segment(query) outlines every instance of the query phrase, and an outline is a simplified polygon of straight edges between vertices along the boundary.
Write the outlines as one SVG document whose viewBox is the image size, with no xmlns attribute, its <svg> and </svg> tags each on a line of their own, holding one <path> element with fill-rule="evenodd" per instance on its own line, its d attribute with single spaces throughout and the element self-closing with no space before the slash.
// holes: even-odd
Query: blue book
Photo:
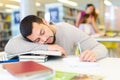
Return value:
<svg viewBox="0 0 120 80">
<path fill-rule="evenodd" d="M 19 57 L 18 56 L 14 56 L 14 57 L 8 60 L 4 60 L 0 61 L 0 63 L 4 63 L 15 62 L 19 62 Z"/>
</svg>

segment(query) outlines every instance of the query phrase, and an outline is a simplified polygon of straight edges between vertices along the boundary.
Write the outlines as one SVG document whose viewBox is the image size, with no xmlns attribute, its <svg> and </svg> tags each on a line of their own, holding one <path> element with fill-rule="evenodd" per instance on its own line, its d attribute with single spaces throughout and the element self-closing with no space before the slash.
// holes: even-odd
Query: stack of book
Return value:
<svg viewBox="0 0 120 80">
<path fill-rule="evenodd" d="M 39 63 L 44 62 L 46 62 L 48 60 L 48 56 L 62 56 L 61 52 L 55 51 L 31 51 L 33 52 L 28 52 L 20 54 L 19 57 L 19 61 L 34 61 Z"/>
</svg>

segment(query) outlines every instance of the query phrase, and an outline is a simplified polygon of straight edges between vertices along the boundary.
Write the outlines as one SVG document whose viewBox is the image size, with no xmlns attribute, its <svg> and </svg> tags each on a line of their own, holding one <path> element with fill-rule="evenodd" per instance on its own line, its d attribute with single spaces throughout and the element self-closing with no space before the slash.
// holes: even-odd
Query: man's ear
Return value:
<svg viewBox="0 0 120 80">
<path fill-rule="evenodd" d="M 49 25 L 49 23 L 44 19 L 42 19 L 43 24 Z"/>
</svg>

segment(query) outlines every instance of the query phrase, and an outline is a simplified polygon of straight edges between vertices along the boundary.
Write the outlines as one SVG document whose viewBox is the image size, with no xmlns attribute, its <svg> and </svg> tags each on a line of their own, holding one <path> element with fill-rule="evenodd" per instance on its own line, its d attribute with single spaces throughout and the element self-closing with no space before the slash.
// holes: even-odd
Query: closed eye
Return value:
<svg viewBox="0 0 120 80">
<path fill-rule="evenodd" d="M 37 39 L 33 41 L 37 43 L 40 41 L 40 38 L 37 38 Z"/>
<path fill-rule="evenodd" d="M 45 30 L 43 29 L 41 29 L 39 33 L 39 37 L 34 40 L 34 42 L 38 43 L 41 39 L 40 40 L 40 36 L 44 35 L 45 34 Z"/>
<path fill-rule="evenodd" d="M 45 30 L 43 29 L 40 30 L 40 35 L 44 35 L 45 34 Z"/>
</svg>

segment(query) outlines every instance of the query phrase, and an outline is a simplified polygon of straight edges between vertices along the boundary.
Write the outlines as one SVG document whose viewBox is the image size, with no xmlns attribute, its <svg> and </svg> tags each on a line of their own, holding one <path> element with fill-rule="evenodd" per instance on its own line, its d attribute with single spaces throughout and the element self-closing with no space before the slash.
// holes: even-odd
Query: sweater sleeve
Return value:
<svg viewBox="0 0 120 80">
<path fill-rule="evenodd" d="M 21 35 L 14 37 L 9 40 L 5 47 L 5 52 L 9 54 L 17 54 L 31 51 L 40 50 L 47 50 L 47 45 L 37 44 L 38 43 L 29 42 L 25 40 L 24 39 Z"/>
<path fill-rule="evenodd" d="M 108 51 L 106 47 L 100 43 L 98 42 L 93 38 L 80 31 L 80 34 L 82 34 L 81 38 L 83 39 L 81 40 L 79 40 L 81 45 L 81 47 L 83 51 L 88 50 L 90 50 L 94 52 L 97 56 L 97 60 L 104 58 L 108 56 Z"/>
<path fill-rule="evenodd" d="M 72 49 L 71 45 L 72 46 L 77 43 L 79 42 L 80 44 L 80 46 L 83 53 L 85 50 L 90 50 L 94 52 L 97 56 L 97 60 L 102 59 L 100 58 L 104 58 L 108 56 L 108 51 L 106 47 L 100 43 L 98 42 L 93 38 L 89 36 L 85 33 L 74 26 L 67 23 L 62 22 L 60 27 L 63 29 L 60 33 L 61 34 L 65 36 L 65 38 L 64 36 L 65 40 L 63 42 L 66 42 L 64 43 L 65 45 L 66 50 L 69 54 L 70 53 Z M 63 38 L 60 38 L 61 40 L 61 42 Z M 70 47 L 70 51 L 68 51 L 69 49 Z M 63 26 L 64 25 L 66 26 Z M 63 33 L 65 34 L 62 34 Z"/>
<path fill-rule="evenodd" d="M 108 56 L 108 50 L 105 48 L 106 47 L 101 44 L 99 44 L 94 48 L 92 50 L 95 54 L 96 52 L 97 58 L 97 60 L 104 58 Z"/>
</svg>

